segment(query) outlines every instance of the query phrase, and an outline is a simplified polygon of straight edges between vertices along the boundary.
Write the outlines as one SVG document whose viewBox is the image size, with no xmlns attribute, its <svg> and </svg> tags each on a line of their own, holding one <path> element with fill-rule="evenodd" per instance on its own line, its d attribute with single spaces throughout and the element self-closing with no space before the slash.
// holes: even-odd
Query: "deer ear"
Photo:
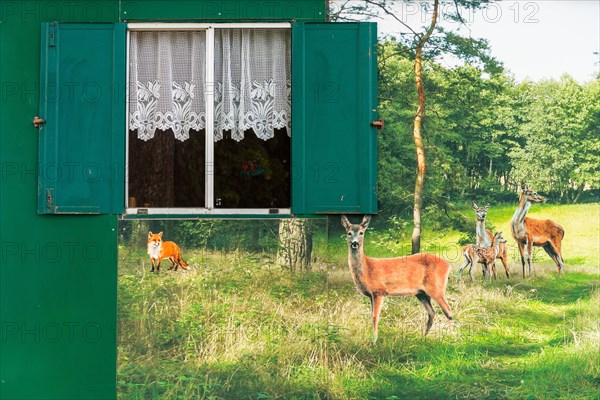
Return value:
<svg viewBox="0 0 600 400">
<path fill-rule="evenodd" d="M 479 209 L 478 208 L 477 204 L 474 202 L 472 204 L 472 208 L 475 210 Z"/>
<path fill-rule="evenodd" d="M 364 228 L 365 229 L 367 228 L 370 222 L 371 218 L 371 216 L 369 215 L 365 215 L 362 220 L 360 224 L 360 226 Z"/>
<path fill-rule="evenodd" d="M 351 224 L 347 217 L 344 215 L 342 215 L 341 218 L 341 222 L 343 226 L 347 229 L 348 229 Z"/>
<path fill-rule="evenodd" d="M 488 202 L 485 207 L 486 210 L 488 210 L 490 206 L 490 205 Z"/>
<path fill-rule="evenodd" d="M 527 186 L 525 182 L 521 182 L 521 188 L 522 190 L 526 190 L 527 188 Z"/>
</svg>

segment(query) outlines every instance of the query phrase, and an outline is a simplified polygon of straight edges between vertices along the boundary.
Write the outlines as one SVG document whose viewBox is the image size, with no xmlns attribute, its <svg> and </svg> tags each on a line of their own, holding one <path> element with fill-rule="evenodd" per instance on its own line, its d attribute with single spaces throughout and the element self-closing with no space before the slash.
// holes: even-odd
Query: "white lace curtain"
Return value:
<svg viewBox="0 0 600 400">
<path fill-rule="evenodd" d="M 276 29 L 215 29 L 215 36 L 214 131 L 215 141 L 222 140 L 225 131 L 230 131 L 232 138 L 238 141 L 243 140 L 245 131 L 252 130 L 260 139 L 267 140 L 274 136 L 274 129 L 285 129 L 290 134 L 290 100 L 290 30 Z M 190 130 L 203 130 L 206 123 L 205 91 L 212 85 L 207 85 L 205 74 L 205 49 L 206 35 L 204 31 L 192 32 L 134 32 L 130 35 L 129 128 L 137 131 L 138 138 L 144 140 L 152 139 L 158 130 L 172 129 L 177 139 L 184 141 L 189 138 Z"/>
<path fill-rule="evenodd" d="M 137 130 L 138 138 L 146 141 L 154 137 L 156 130 L 165 130 L 172 129 L 176 138 L 182 141 L 189 139 L 189 130 L 200 130 L 205 128 L 205 49 L 206 35 L 204 31 L 194 32 L 134 32 L 130 36 L 130 48 L 129 63 L 130 72 L 129 87 L 130 93 L 129 130 Z"/>
</svg>

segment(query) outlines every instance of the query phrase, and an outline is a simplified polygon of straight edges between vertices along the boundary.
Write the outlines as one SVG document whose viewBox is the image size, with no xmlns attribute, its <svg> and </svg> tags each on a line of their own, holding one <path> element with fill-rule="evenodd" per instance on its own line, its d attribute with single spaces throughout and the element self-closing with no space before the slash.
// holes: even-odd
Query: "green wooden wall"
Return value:
<svg viewBox="0 0 600 400">
<path fill-rule="evenodd" d="M 115 398 L 116 392 L 117 217 L 113 215 L 37 215 L 38 157 L 38 130 L 31 125 L 33 117 L 39 115 L 40 25 L 46 21 L 81 22 L 115 22 L 121 20 L 320 20 L 325 20 L 325 0 L 281 1 L 120 1 L 100 0 L 91 2 L 55 1 L 0 1 L 0 280 L 0 399 L 47 398 L 65 399 Z M 43 170 L 48 174 L 82 174 L 79 165 L 47 165 Z"/>
</svg>

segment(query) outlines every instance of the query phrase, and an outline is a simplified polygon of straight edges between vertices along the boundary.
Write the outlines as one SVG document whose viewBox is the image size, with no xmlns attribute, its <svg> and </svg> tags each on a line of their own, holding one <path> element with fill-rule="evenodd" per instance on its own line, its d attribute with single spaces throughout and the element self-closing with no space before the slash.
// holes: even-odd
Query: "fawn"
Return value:
<svg viewBox="0 0 600 400">
<path fill-rule="evenodd" d="M 398 296 L 415 295 L 428 313 L 428 321 L 423 333 L 427 335 L 433 323 L 435 313 L 431 303 L 431 297 L 437 302 L 448 319 L 452 322 L 452 312 L 445 298 L 445 293 L 450 267 L 448 262 L 433 254 L 421 253 L 408 256 L 393 258 L 372 258 L 365 256 L 363 251 L 364 235 L 370 221 L 371 217 L 366 215 L 360 224 L 351 224 L 346 216 L 340 217 L 347 234 L 349 268 L 357 290 L 362 294 L 370 298 L 373 324 L 373 342 L 376 342 L 378 335 L 378 324 L 381 310 L 385 296 Z"/>
<path fill-rule="evenodd" d="M 492 270 L 493 278 L 497 280 L 497 277 L 495 265 L 495 261 L 500 251 L 500 246 L 506 243 L 506 240 L 502 236 L 501 232 L 496 232 L 492 238 L 492 241 L 489 247 L 476 245 L 474 248 L 474 252 L 475 252 L 479 260 L 479 262 L 483 263 L 486 274 L 491 280 L 492 276 L 490 273 L 490 265 Z"/>
</svg>

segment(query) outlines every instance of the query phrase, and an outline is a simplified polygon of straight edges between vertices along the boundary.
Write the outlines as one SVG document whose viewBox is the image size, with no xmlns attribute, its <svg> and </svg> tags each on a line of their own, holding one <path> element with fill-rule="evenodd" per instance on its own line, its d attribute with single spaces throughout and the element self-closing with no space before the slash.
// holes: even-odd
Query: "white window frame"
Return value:
<svg viewBox="0 0 600 400">
<path fill-rule="evenodd" d="M 127 23 L 127 79 L 129 79 L 129 57 L 130 31 L 206 31 L 206 87 L 205 91 L 206 113 L 205 144 L 205 208 L 176 208 L 172 207 L 158 208 L 129 207 L 128 201 L 129 193 L 129 174 L 127 169 L 125 184 L 125 215 L 259 215 L 278 215 L 287 216 L 291 215 L 291 208 L 214 208 L 214 201 L 214 69 L 214 30 L 226 28 L 281 29 L 291 29 L 291 23 L 286 22 L 268 23 L 163 23 L 144 22 L 142 23 Z M 126 142 L 126 165 L 129 166 L 129 118 L 126 118 L 125 134 Z M 126 104 L 129 105 L 129 90 L 126 90 Z"/>
</svg>

